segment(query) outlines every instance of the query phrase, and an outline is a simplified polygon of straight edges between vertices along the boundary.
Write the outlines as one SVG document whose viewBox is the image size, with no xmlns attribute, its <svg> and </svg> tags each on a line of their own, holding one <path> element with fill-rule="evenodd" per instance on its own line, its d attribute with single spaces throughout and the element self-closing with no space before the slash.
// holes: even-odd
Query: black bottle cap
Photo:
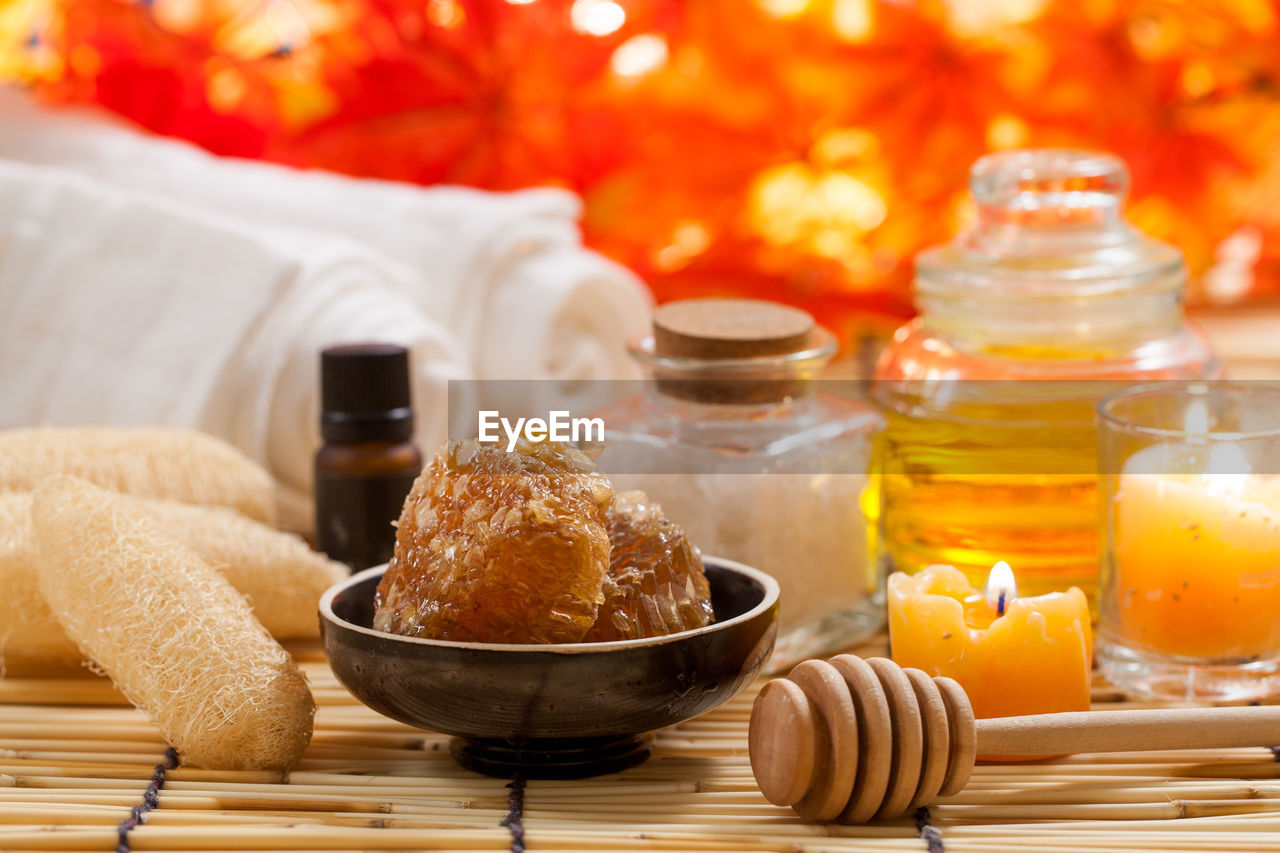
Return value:
<svg viewBox="0 0 1280 853">
<path fill-rule="evenodd" d="M 404 440 L 412 436 L 413 420 L 410 397 L 409 356 L 406 348 L 393 344 L 367 343 L 335 346 L 324 349 L 321 354 L 321 430 L 324 440 L 349 441 Z"/>
</svg>

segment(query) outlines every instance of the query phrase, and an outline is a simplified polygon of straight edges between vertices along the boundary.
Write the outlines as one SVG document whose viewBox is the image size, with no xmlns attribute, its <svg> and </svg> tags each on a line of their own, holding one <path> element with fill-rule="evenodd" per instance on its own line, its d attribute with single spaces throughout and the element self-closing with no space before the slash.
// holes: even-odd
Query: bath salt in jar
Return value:
<svg viewBox="0 0 1280 853">
<path fill-rule="evenodd" d="M 651 378 L 637 391 L 598 412 L 605 424 L 606 441 L 600 464 L 618 490 L 643 489 L 703 552 L 743 562 L 772 574 L 780 583 L 779 636 L 770 668 L 777 672 L 805 658 L 839 650 L 877 630 L 883 623 L 883 595 L 872 566 L 858 497 L 866 486 L 873 436 L 884 421 L 855 385 L 817 378 L 837 350 L 835 337 L 802 311 L 774 303 L 742 299 L 696 299 L 665 304 L 655 312 L 653 333 L 631 341 L 630 350 Z"/>
</svg>

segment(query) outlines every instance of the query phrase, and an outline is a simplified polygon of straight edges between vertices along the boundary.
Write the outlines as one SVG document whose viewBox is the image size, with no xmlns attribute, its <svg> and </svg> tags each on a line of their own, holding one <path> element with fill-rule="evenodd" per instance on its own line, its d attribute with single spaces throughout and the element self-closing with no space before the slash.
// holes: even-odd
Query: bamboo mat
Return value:
<svg viewBox="0 0 1280 853">
<path fill-rule="evenodd" d="M 1268 748 L 1081 756 L 1019 765 L 980 765 L 965 791 L 930 808 L 919 823 L 907 820 L 862 827 L 813 825 L 765 801 L 755 787 L 746 753 L 746 725 L 756 687 L 702 718 L 659 732 L 651 760 L 621 774 L 575 782 L 529 781 L 523 792 L 523 835 L 507 821 L 513 794 L 505 781 L 469 774 L 451 761 L 446 738 L 387 720 L 356 702 L 336 681 L 315 645 L 292 647 L 310 678 L 319 706 L 313 744 L 288 778 L 271 773 L 171 769 L 145 822 L 127 835 L 132 850 L 202 850 L 869 851 L 1099 853 L 1114 851 L 1280 851 L 1280 763 Z M 11 671 L 0 683 L 0 850 L 114 850 L 119 842 L 117 826 L 139 805 L 166 747 L 153 726 L 100 678 L 73 673 Z M 1135 707 L 1102 683 L 1093 695 L 1097 708 Z M 860 653 L 884 653 L 872 645 Z"/>
</svg>

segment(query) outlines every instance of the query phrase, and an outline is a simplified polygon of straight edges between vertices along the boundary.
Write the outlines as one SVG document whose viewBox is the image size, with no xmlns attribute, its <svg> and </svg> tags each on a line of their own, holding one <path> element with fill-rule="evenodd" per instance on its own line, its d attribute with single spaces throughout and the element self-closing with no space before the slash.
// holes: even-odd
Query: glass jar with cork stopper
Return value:
<svg viewBox="0 0 1280 853">
<path fill-rule="evenodd" d="M 999 559 L 1014 565 L 1020 590 L 1033 595 L 1077 585 L 1093 599 L 1098 564 L 1097 455 L 1093 423 L 1095 402 L 1119 384 L 1160 379 L 1199 379 L 1218 375 L 1218 363 L 1205 339 L 1185 321 L 1182 310 L 1188 273 L 1178 250 L 1145 237 L 1124 220 L 1122 208 L 1129 181 L 1124 163 L 1109 154 L 1064 149 L 999 152 L 975 162 L 970 183 L 976 210 L 974 226 L 954 242 L 922 252 L 916 263 L 915 302 L 920 316 L 898 330 L 880 362 L 873 394 L 888 417 L 877 455 L 879 493 L 877 539 L 883 569 L 913 572 L 933 563 L 953 564 L 978 583 Z"/>
<path fill-rule="evenodd" d="M 668 303 L 655 311 L 652 333 L 631 340 L 629 349 L 651 377 L 642 390 L 600 411 L 608 438 L 599 463 L 619 489 L 644 489 L 704 552 L 737 560 L 771 573 L 781 585 L 778 641 L 771 667 L 776 671 L 807 657 L 841 649 L 876 630 L 883 623 L 881 591 L 869 561 L 858 497 L 865 486 L 874 432 L 883 424 L 880 415 L 848 385 L 817 380 L 837 349 L 834 336 L 799 309 L 757 300 L 708 298 Z"/>
</svg>

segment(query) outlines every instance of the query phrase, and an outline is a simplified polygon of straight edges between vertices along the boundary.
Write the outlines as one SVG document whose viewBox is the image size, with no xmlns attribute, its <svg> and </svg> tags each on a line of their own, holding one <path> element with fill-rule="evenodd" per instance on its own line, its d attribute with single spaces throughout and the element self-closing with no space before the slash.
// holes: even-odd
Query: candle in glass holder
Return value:
<svg viewBox="0 0 1280 853">
<path fill-rule="evenodd" d="M 1100 402 L 1098 410 L 1099 455 L 1106 512 L 1106 542 L 1099 586 L 1098 661 L 1102 673 L 1118 686 L 1147 697 L 1193 701 L 1255 700 L 1280 691 L 1280 388 L 1263 383 L 1158 383 L 1119 391 Z"/>
<path fill-rule="evenodd" d="M 933 565 L 914 575 L 895 573 L 887 581 L 891 657 L 902 666 L 921 669 L 931 676 L 951 676 L 963 686 L 979 718 L 1084 710 L 1090 707 L 1090 674 L 1092 643 L 1088 605 L 1084 593 L 1078 588 L 1027 598 L 1017 597 L 1013 574 L 1003 561 L 993 569 L 984 592 L 971 588 L 964 574 L 952 566 Z"/>
<path fill-rule="evenodd" d="M 1209 658 L 1252 658 L 1280 650 L 1280 478 L 1253 474 L 1242 449 L 1229 443 L 1206 447 L 1165 443 L 1138 451 L 1124 465 L 1113 500 L 1112 552 L 1114 563 L 1113 631 L 1125 644 L 1177 656 Z M 1200 465 L 1205 472 L 1196 474 L 1174 473 L 1193 469 Z"/>
</svg>

